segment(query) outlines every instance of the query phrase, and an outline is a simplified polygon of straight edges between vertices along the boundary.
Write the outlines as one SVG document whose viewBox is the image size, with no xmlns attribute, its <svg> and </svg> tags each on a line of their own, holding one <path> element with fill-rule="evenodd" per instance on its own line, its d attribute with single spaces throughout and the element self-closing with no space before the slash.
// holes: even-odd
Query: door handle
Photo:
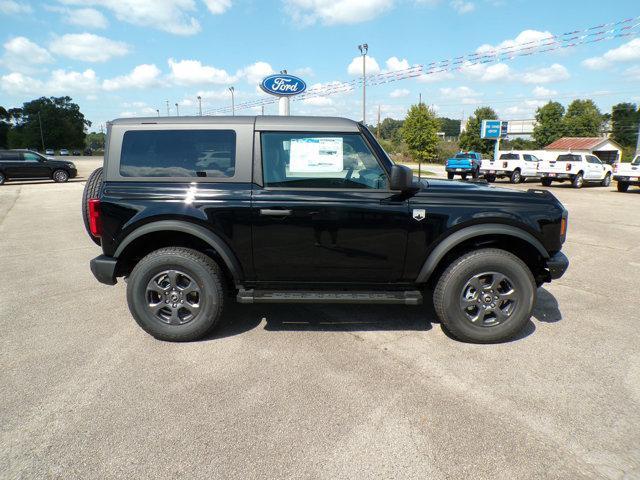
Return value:
<svg viewBox="0 0 640 480">
<path fill-rule="evenodd" d="M 261 215 L 270 216 L 289 216 L 292 214 L 292 210 L 288 209 L 260 209 L 260 213 Z"/>
</svg>

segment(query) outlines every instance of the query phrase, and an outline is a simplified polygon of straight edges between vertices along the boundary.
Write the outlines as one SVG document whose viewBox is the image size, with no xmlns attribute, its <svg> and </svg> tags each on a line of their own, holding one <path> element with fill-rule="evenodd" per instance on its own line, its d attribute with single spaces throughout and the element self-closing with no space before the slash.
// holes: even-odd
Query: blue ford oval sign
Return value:
<svg viewBox="0 0 640 480">
<path fill-rule="evenodd" d="M 290 96 L 297 95 L 304 92 L 306 89 L 306 83 L 301 79 L 295 76 L 286 74 L 276 74 L 265 77 L 259 86 L 267 93 L 278 96 Z"/>
</svg>

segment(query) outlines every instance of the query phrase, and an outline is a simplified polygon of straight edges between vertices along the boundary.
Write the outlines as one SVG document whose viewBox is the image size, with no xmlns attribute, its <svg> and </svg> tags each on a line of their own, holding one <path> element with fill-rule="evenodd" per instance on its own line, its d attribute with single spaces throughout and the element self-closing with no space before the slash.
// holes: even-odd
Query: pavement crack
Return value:
<svg viewBox="0 0 640 480">
<path fill-rule="evenodd" d="M 15 206 L 20 195 L 22 191 L 22 187 L 18 187 L 17 192 L 13 198 L 12 197 L 12 202 L 4 214 L 2 215 L 0 209 L 0 227 L 2 226 L 5 220 Z"/>
</svg>

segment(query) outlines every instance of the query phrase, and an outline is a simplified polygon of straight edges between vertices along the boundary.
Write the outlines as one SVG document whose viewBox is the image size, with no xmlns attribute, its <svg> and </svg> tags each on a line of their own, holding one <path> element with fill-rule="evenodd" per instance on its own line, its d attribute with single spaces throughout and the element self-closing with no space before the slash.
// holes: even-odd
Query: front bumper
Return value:
<svg viewBox="0 0 640 480">
<path fill-rule="evenodd" d="M 567 257 L 562 252 L 558 252 L 547 260 L 547 267 L 549 270 L 550 277 L 552 280 L 561 278 L 569 267 L 569 261 Z"/>
<path fill-rule="evenodd" d="M 76 168 L 71 168 L 67 171 L 69 172 L 69 177 L 72 178 L 76 178 L 78 173 Z"/>
<path fill-rule="evenodd" d="M 100 255 L 90 261 L 90 269 L 96 279 L 101 283 L 109 285 L 115 285 L 117 282 L 115 274 L 117 263 L 117 259 L 104 255 Z"/>
</svg>

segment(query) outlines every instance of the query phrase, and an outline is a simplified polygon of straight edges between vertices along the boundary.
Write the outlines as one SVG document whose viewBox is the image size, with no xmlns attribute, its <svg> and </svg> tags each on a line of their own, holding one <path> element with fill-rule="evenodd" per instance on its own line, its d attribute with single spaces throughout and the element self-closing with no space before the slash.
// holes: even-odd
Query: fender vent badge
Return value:
<svg viewBox="0 0 640 480">
<path fill-rule="evenodd" d="M 417 221 L 421 221 L 425 219 L 426 217 L 426 210 L 424 209 L 413 209 L 413 218 Z"/>
</svg>

